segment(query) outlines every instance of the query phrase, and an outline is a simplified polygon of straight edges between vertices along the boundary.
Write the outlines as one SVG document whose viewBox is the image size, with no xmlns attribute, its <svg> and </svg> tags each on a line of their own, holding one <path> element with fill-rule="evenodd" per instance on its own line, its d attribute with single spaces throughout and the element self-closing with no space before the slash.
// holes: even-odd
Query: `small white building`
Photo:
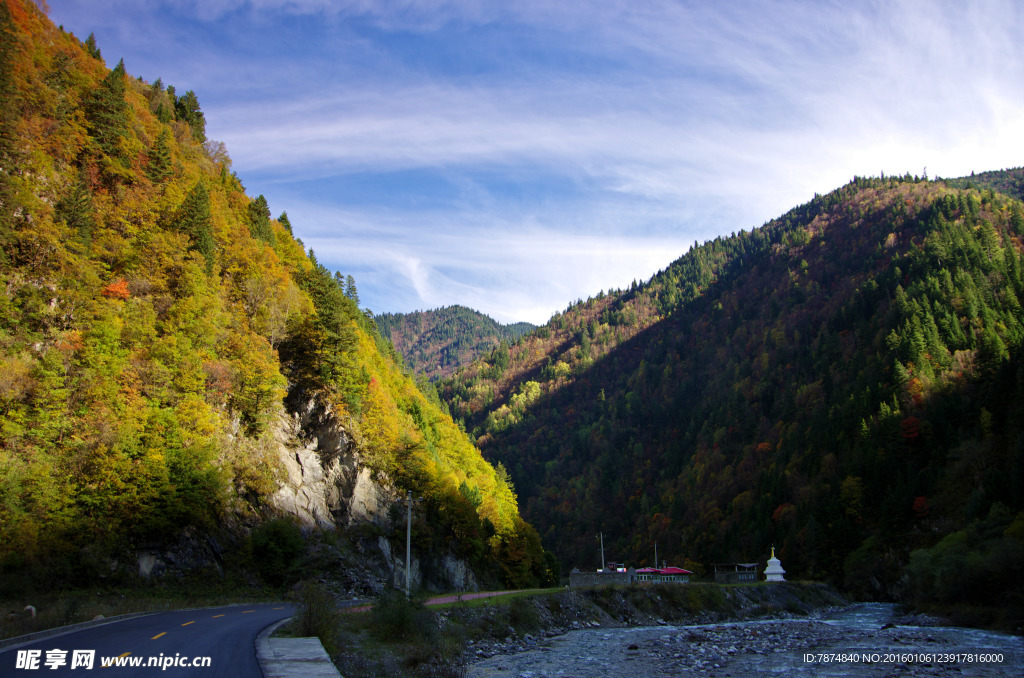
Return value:
<svg viewBox="0 0 1024 678">
<path fill-rule="evenodd" d="M 784 577 L 785 571 L 781 566 L 780 560 L 775 557 L 774 547 L 771 548 L 771 556 L 764 571 L 768 582 L 781 582 L 785 581 Z"/>
</svg>

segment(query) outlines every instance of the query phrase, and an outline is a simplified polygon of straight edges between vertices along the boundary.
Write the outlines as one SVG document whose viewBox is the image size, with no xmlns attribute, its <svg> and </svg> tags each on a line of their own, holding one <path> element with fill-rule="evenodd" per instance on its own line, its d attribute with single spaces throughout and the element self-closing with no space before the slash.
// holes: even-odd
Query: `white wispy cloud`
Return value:
<svg viewBox="0 0 1024 678">
<path fill-rule="evenodd" d="M 475 0 L 163 0 L 149 4 L 116 0 L 51 0 L 52 15 L 76 16 L 81 35 L 95 29 L 108 59 L 119 53 L 181 89 L 196 89 L 207 114 L 209 136 L 226 141 L 237 170 L 251 191 L 265 193 L 275 210 L 287 209 L 299 233 L 326 263 L 357 275 L 363 299 L 379 312 L 464 303 L 501 318 L 539 321 L 579 297 L 645 277 L 683 253 L 688 244 L 758 224 L 859 174 L 919 172 L 946 176 L 1019 165 L 1024 129 L 1023 4 L 1010 0 L 971 2 L 910 0 L 852 3 L 783 0 L 730 3 L 618 0 L 487 2 Z"/>
</svg>

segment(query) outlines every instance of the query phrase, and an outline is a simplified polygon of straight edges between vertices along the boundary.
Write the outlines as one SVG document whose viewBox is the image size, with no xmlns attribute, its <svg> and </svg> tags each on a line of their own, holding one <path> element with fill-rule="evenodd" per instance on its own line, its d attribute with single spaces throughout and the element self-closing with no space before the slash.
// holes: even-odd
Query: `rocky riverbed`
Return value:
<svg viewBox="0 0 1024 678">
<path fill-rule="evenodd" d="M 1016 636 L 954 627 L 935 626 L 935 620 L 896 618 L 892 605 L 868 604 L 797 617 L 720 623 L 626 628 L 593 628 L 570 631 L 560 636 L 531 638 L 515 647 L 519 652 L 482 659 L 469 667 L 469 678 L 604 678 L 615 675 L 636 678 L 659 678 L 689 675 L 730 676 L 736 678 L 763 678 L 764 674 L 831 676 L 986 676 L 1024 675 L 1024 639 Z"/>
</svg>

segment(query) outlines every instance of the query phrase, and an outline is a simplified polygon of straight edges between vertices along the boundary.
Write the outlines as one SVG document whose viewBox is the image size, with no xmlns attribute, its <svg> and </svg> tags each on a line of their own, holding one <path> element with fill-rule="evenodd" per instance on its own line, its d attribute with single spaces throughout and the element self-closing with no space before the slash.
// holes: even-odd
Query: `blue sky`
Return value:
<svg viewBox="0 0 1024 678">
<path fill-rule="evenodd" d="M 1008 0 L 681 2 L 654 0 L 524 0 L 48 0 L 50 18 L 83 39 L 92 31 L 109 66 L 123 57 L 130 74 L 198 93 L 210 138 L 224 142 L 249 195 L 265 194 L 275 216 L 286 210 L 297 234 L 328 267 L 356 277 L 362 304 L 379 314 L 464 304 L 504 321 L 542 322 L 577 299 L 648 278 L 684 253 L 693 243 L 752 228 L 858 175 L 907 173 L 949 177 L 1024 165 L 1024 3 Z"/>
</svg>

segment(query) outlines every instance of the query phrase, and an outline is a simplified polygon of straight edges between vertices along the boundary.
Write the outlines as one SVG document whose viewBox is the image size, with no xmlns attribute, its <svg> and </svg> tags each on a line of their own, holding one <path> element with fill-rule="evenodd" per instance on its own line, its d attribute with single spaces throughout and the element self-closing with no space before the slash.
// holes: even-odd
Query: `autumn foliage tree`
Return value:
<svg viewBox="0 0 1024 678">
<path fill-rule="evenodd" d="M 32 587 L 74 586 L 136 575 L 129 566 L 141 547 L 172 545 L 184 531 L 200 534 L 264 517 L 281 480 L 281 434 L 291 396 L 320 403 L 373 462 L 382 482 L 400 483 L 431 498 L 430 543 L 472 553 L 474 567 L 500 581 L 499 545 L 521 537 L 517 500 L 469 440 L 394 360 L 395 353 L 328 270 L 292 236 L 290 223 L 270 219 L 266 198 L 246 196 L 222 144 L 205 142 L 205 119 L 194 91 L 177 98 L 173 87 L 129 78 L 122 62 L 110 71 L 99 61 L 99 49 L 52 25 L 32 1 L 0 1 L 0 398 L 0 596 Z M 515 555 L 533 562 L 538 545 L 528 539 Z M 455 504 L 462 484 L 477 502 Z"/>
</svg>

